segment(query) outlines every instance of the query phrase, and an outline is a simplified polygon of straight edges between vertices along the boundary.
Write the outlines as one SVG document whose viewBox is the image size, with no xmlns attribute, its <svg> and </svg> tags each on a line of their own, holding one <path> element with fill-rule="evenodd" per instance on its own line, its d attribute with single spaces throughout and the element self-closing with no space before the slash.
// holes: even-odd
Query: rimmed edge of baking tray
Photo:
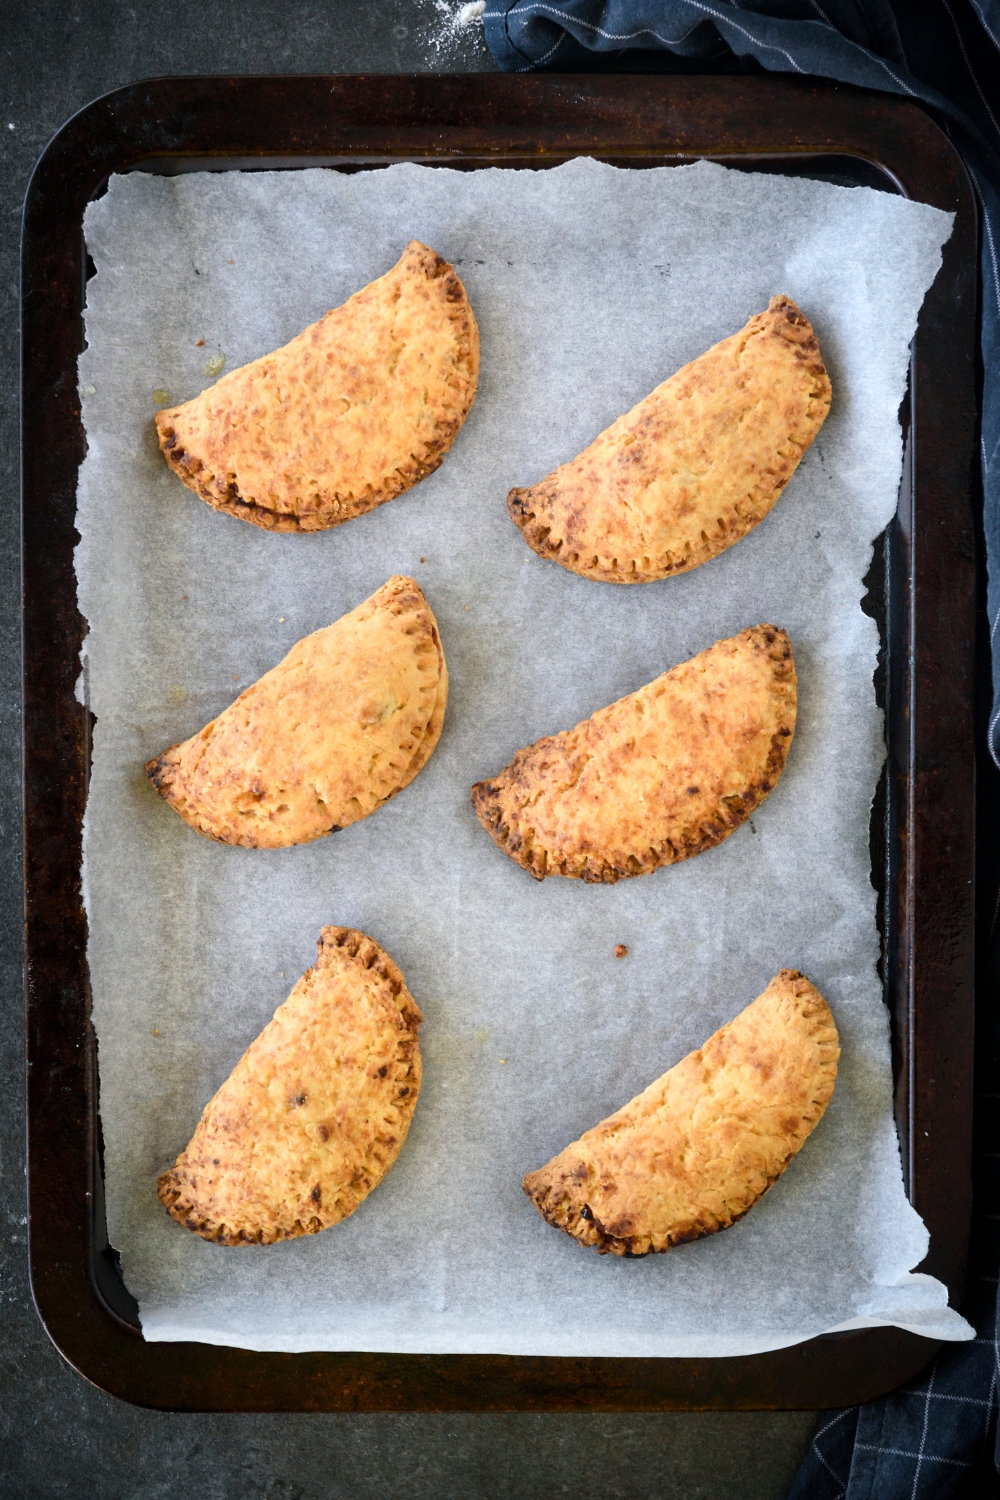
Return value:
<svg viewBox="0 0 1000 1500">
<path fill-rule="evenodd" d="M 924 1269 L 961 1296 L 970 1222 L 973 993 L 975 577 L 973 495 L 977 209 L 964 168 L 946 137 L 919 107 L 896 98 L 808 79 L 691 76 L 457 75 L 162 79 L 123 88 L 88 106 L 63 127 L 40 158 L 26 196 L 22 262 L 22 487 L 29 1248 L 33 1294 L 44 1325 L 65 1359 L 100 1388 L 141 1405 L 183 1410 L 564 1411 L 834 1407 L 872 1398 L 918 1373 L 939 1345 L 894 1327 L 830 1334 L 770 1353 L 735 1358 L 583 1359 L 477 1355 L 269 1354 L 196 1343 L 145 1343 L 107 1241 L 101 1176 L 95 1041 L 90 1023 L 79 853 L 89 765 L 89 717 L 75 693 L 84 623 L 76 608 L 73 562 L 76 474 L 86 448 L 75 382 L 87 275 L 81 216 L 113 171 L 328 166 L 351 170 L 407 159 L 455 166 L 548 166 L 582 153 L 629 165 L 676 164 L 706 156 L 729 164 L 830 176 L 838 159 L 891 189 L 957 212 L 941 271 L 925 302 L 912 354 L 908 437 L 899 508 L 869 575 L 871 613 L 888 622 L 884 673 L 889 755 L 882 793 L 885 820 L 873 822 L 884 863 L 885 986 L 893 1024 L 897 1118 L 907 1192 L 932 1233 Z"/>
</svg>

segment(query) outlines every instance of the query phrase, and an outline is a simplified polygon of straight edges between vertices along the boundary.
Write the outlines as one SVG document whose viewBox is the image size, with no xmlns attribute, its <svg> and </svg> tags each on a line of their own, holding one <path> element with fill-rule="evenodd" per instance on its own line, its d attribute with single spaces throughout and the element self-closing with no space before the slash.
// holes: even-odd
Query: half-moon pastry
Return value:
<svg viewBox="0 0 1000 1500">
<path fill-rule="evenodd" d="M 435 619 L 417 583 L 396 575 L 361 605 L 331 625 L 301 639 L 284 658 L 191 739 L 172 746 L 145 769 L 160 795 L 197 831 L 220 842 L 251 848 L 278 848 L 312 841 L 366 817 L 409 783 L 425 765 L 440 737 L 447 698 L 448 677 Z"/>
<path fill-rule="evenodd" d="M 323 1230 L 350 1215 L 390 1170 L 405 1140 L 420 1089 L 421 1061 L 417 1033 L 422 1016 L 396 965 L 375 941 L 358 931 L 336 926 L 322 929 L 316 965 L 305 973 L 206 1107 L 189 1145 L 158 1181 L 158 1197 L 173 1217 L 201 1237 L 224 1245 L 266 1244 Z"/>
<path fill-rule="evenodd" d="M 673 375 L 597 437 L 589 447 L 530 488 L 510 491 L 507 510 L 534 551 L 587 578 L 620 583 L 648 582 L 697 567 L 739 541 L 767 515 L 821 427 L 831 402 L 831 387 L 811 325 L 790 298 L 778 295 L 738 333 L 719 343 Z"/>
<path fill-rule="evenodd" d="M 590 1130 L 537 1171 L 524 1175 L 523 1188 L 546 1221 L 601 1253 L 635 1256 L 661 1250 L 725 1229 L 748 1212 L 786 1168 L 822 1116 L 834 1090 L 840 1051 L 837 1029 L 826 1002 L 809 980 L 795 970 L 783 969 L 753 1003 L 621 1109 Z"/>
<path fill-rule="evenodd" d="M 497 845 L 538 880 L 556 874 L 602 884 L 649 872 L 716 846 L 740 826 L 774 787 L 783 770 L 795 728 L 797 684 L 791 644 L 785 631 L 764 623 L 719 642 L 569 730 L 541 740 L 517 753 L 500 775 L 472 787 L 472 801 L 478 817 Z"/>
<path fill-rule="evenodd" d="M 156 424 L 163 455 L 179 478 L 214 508 L 277 532 L 328 529 L 394 498 L 438 468 L 475 400 L 479 365 L 479 333 L 465 290 L 451 265 L 426 246 L 412 240 L 395 267 L 309 327 L 282 348 L 228 374 L 191 401 L 157 412 Z"/>
</svg>

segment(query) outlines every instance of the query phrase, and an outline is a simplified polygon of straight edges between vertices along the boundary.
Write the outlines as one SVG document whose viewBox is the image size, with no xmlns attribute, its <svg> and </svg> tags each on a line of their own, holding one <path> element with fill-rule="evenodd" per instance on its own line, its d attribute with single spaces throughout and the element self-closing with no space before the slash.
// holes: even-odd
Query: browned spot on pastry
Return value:
<svg viewBox="0 0 1000 1500">
<path fill-rule="evenodd" d="M 317 962 L 300 980 L 205 1109 L 189 1145 L 159 1180 L 158 1197 L 174 1218 L 203 1238 L 223 1245 L 264 1244 L 323 1230 L 351 1214 L 391 1168 L 405 1140 L 421 1086 L 421 1062 L 417 1033 L 422 1017 L 397 967 L 380 946 L 360 931 L 329 926 L 321 931 Z M 406 1080 L 406 1096 L 400 1097 L 399 1080 Z"/>
<path fill-rule="evenodd" d="M 681 369 L 596 438 L 586 450 L 529 488 L 510 491 L 507 510 L 534 551 L 585 577 L 620 583 L 642 583 L 692 569 L 722 552 L 753 529 L 768 514 L 822 424 L 830 406 L 831 388 L 812 326 L 791 299 L 779 295 L 741 330 Z"/>
<path fill-rule="evenodd" d="M 602 1254 L 644 1255 L 717 1232 L 742 1218 L 782 1173 L 820 1119 L 834 1091 L 840 1048 L 835 1022 L 823 997 L 799 971 L 782 969 L 758 999 L 616 1113 L 594 1127 L 540 1169 L 525 1175 L 522 1186 L 542 1216 L 551 1224 Z"/>
<path fill-rule="evenodd" d="M 764 623 L 718 643 L 569 730 L 543 739 L 520 751 L 499 775 L 472 787 L 472 801 L 481 822 L 498 846 L 537 879 L 558 874 L 597 883 L 613 883 L 695 855 L 723 841 L 751 814 L 780 778 L 791 745 L 796 717 L 796 675 L 790 642 L 785 631 Z"/>
<path fill-rule="evenodd" d="M 398 496 L 439 466 L 472 406 L 478 381 L 479 341 L 475 319 L 462 285 L 451 266 L 427 246 L 412 241 L 393 270 L 367 286 L 280 349 L 226 375 L 194 400 L 155 414 L 160 446 L 168 463 L 184 484 L 212 506 L 268 530 L 310 532 L 334 526 Z"/>
</svg>

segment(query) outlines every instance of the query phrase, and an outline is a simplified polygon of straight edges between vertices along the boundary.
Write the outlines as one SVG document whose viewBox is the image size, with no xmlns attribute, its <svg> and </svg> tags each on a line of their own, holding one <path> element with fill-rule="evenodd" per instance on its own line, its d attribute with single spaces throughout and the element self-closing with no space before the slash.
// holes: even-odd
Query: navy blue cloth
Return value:
<svg viewBox="0 0 1000 1500">
<path fill-rule="evenodd" d="M 973 1500 L 1000 1494 L 997 1409 L 1000 1345 L 997 1317 L 998 1272 L 1000 1265 L 1000 1020 L 993 998 L 1000 978 L 1000 935 L 981 989 L 977 1020 L 974 1216 L 968 1295 L 962 1311 L 977 1330 L 975 1342 L 946 1346 L 920 1377 L 892 1395 L 857 1408 L 823 1415 L 787 1500 L 937 1500 L 952 1497 Z"/>
<path fill-rule="evenodd" d="M 908 97 L 927 105 L 962 156 L 979 198 L 982 228 L 982 392 L 981 454 L 994 703 L 986 731 L 992 756 L 1000 767 L 1000 123 L 1000 0 L 667 0 L 488 0 L 483 18 L 487 43 L 500 66 L 509 71 L 643 66 L 643 58 L 686 71 L 757 70 L 810 74 Z M 993 1495 L 1000 1458 L 997 1422 L 1000 1357 L 997 1298 L 1000 1263 L 1000 1026 L 992 1000 L 1000 984 L 1000 959 L 978 1001 L 974 1221 L 969 1293 L 963 1311 L 977 1331 L 976 1341 L 946 1347 L 922 1376 L 894 1395 L 855 1409 L 824 1415 L 788 1500 L 916 1500 Z"/>
</svg>

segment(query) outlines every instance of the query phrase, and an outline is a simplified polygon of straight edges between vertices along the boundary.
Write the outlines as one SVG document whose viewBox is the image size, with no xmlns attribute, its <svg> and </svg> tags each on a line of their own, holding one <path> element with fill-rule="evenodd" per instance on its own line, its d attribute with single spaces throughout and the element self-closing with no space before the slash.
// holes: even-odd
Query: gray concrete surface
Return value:
<svg viewBox="0 0 1000 1500">
<path fill-rule="evenodd" d="M 17 252 L 21 201 L 31 168 L 50 136 L 74 111 L 107 90 L 138 79 L 165 74 L 357 71 L 490 71 L 494 66 L 478 29 L 455 31 L 444 0 L 180 0 L 157 6 L 114 0 L 0 0 L 0 695 L 0 1494 L 7 1500 L 94 1497 L 98 1500 L 263 1497 L 273 1500 L 362 1500 L 391 1493 L 412 1500 L 523 1500 L 583 1492 L 603 1500 L 730 1500 L 774 1500 L 783 1495 L 810 1438 L 816 1418 L 811 1413 L 607 1416 L 185 1416 L 132 1409 L 94 1389 L 68 1368 L 51 1345 L 33 1309 L 27 1279 L 23 1154 L 23 1020 L 21 959 L 17 423 Z"/>
</svg>

